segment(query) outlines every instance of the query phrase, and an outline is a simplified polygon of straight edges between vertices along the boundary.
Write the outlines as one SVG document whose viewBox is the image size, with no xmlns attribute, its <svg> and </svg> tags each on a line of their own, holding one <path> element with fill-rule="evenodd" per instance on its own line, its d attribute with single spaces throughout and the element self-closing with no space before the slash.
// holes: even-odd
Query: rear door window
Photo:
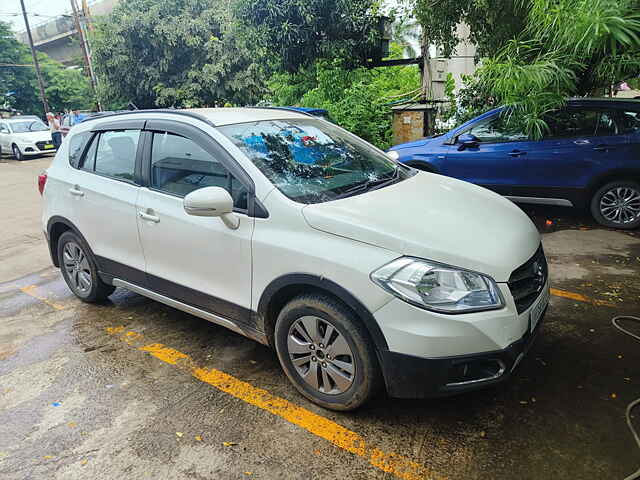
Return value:
<svg viewBox="0 0 640 480">
<path fill-rule="evenodd" d="M 636 111 L 619 111 L 618 113 L 619 125 L 620 133 L 627 134 L 632 134 L 640 132 L 640 112 Z"/>
<path fill-rule="evenodd" d="M 82 132 L 71 137 L 69 145 L 69 164 L 75 168 L 78 168 L 80 161 L 81 156 L 87 143 L 90 139 L 93 133 L 89 132 Z"/>
<path fill-rule="evenodd" d="M 81 168 L 108 177 L 129 182 L 133 182 L 135 178 L 135 170 L 136 156 L 140 135 L 140 130 L 120 130 L 116 131 L 105 131 L 95 135 L 87 152 L 82 162 Z"/>
<path fill-rule="evenodd" d="M 548 114 L 545 118 L 548 128 L 546 138 L 568 138 L 591 137 L 596 135 L 596 127 L 599 120 L 600 112 L 594 110 L 578 109 L 564 109 Z"/>
<path fill-rule="evenodd" d="M 119 179 L 130 181 L 134 181 L 135 161 L 140 132 L 139 130 L 126 130 L 124 131 L 110 131 L 102 132 L 97 145 L 94 171 L 100 174 Z"/>
</svg>

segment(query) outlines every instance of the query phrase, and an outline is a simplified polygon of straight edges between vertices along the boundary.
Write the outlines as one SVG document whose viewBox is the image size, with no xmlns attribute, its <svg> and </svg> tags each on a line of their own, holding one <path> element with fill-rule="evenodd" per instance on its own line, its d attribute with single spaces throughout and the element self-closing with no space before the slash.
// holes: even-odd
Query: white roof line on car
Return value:
<svg viewBox="0 0 640 480">
<path fill-rule="evenodd" d="M 154 109 L 136 110 L 97 115 L 82 122 L 85 123 L 122 118 L 141 115 L 166 114 L 180 115 L 184 117 L 189 117 L 203 121 L 213 126 L 217 126 L 254 121 L 265 120 L 300 118 L 304 118 L 313 117 L 310 114 L 285 107 L 226 107 L 222 108 L 204 108 L 182 109 Z"/>
</svg>

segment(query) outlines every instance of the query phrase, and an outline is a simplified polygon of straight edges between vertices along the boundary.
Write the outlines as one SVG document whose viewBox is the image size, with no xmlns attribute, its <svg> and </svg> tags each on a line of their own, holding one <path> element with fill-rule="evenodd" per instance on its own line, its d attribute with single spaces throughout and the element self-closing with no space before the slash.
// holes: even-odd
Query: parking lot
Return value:
<svg viewBox="0 0 640 480">
<path fill-rule="evenodd" d="M 380 397 L 353 413 L 337 413 L 321 409 L 297 394 L 281 370 L 274 351 L 228 330 L 119 288 L 104 305 L 85 305 L 70 294 L 58 270 L 52 267 L 41 229 L 37 174 L 48 165 L 50 157 L 19 162 L 7 157 L 0 158 L 0 242 L 0 479 L 124 478 L 179 479 L 301 478 L 505 479 L 622 479 L 640 466 L 640 455 L 625 424 L 625 406 L 640 394 L 640 344 L 611 327 L 613 315 L 640 315 L 640 233 L 602 229 L 583 213 L 557 208 L 539 207 L 526 209 L 542 233 L 552 280 L 552 300 L 539 338 L 511 380 L 501 386 L 451 398 L 411 401 Z"/>
</svg>

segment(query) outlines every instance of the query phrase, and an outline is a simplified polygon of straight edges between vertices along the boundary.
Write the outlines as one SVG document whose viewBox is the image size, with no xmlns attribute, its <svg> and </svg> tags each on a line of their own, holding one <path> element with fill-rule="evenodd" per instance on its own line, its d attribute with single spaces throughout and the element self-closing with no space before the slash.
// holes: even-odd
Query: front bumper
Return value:
<svg viewBox="0 0 640 480">
<path fill-rule="evenodd" d="M 24 156 L 29 156 L 40 155 L 50 153 L 56 153 L 57 150 L 54 148 L 45 148 L 44 145 L 52 142 L 37 142 L 41 144 L 41 149 L 37 143 L 29 143 L 17 144 L 20 151 Z"/>
<path fill-rule="evenodd" d="M 534 330 L 528 329 L 522 337 L 504 349 L 468 355 L 434 358 L 425 358 L 389 351 L 381 351 L 381 362 L 387 390 L 390 396 L 398 398 L 409 398 L 413 399 L 446 396 L 482 388 L 504 382 L 509 378 L 531 347 L 540 331 L 547 310 L 546 308 Z M 481 381 L 465 380 L 461 375 L 465 368 L 483 370 L 487 373 L 479 376 Z"/>
</svg>

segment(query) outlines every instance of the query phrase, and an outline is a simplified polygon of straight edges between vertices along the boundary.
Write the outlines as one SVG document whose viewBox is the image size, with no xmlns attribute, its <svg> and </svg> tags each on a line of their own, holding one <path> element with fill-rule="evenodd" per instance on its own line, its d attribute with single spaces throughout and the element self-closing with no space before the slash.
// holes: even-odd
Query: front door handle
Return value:
<svg viewBox="0 0 640 480">
<path fill-rule="evenodd" d="M 80 197 L 82 197 L 84 196 L 84 192 L 80 190 L 79 186 L 78 185 L 74 185 L 73 187 L 69 189 L 69 191 L 72 195 Z"/>
<path fill-rule="evenodd" d="M 513 151 L 508 153 L 509 156 L 515 157 L 520 156 L 526 154 L 526 151 L 515 150 Z"/>
<path fill-rule="evenodd" d="M 152 221 L 150 222 L 159 223 L 161 219 L 157 216 L 143 212 L 144 211 L 139 211 L 139 217 L 145 220 Z"/>
</svg>

